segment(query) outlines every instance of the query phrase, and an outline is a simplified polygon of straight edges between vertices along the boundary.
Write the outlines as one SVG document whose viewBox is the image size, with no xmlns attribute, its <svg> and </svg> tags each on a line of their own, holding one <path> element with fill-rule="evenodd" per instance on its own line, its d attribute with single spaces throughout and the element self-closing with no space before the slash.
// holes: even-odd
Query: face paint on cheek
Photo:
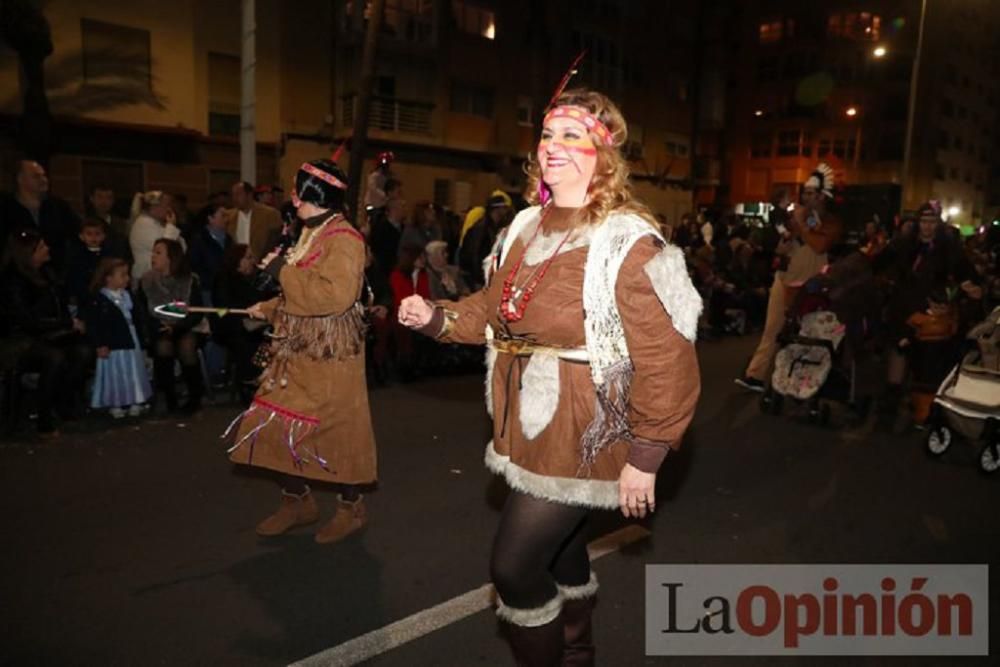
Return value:
<svg viewBox="0 0 1000 667">
<path fill-rule="evenodd" d="M 567 139 L 562 141 L 561 144 L 567 152 L 590 156 L 596 156 L 597 150 L 592 141 L 587 137 L 579 139 Z"/>
</svg>

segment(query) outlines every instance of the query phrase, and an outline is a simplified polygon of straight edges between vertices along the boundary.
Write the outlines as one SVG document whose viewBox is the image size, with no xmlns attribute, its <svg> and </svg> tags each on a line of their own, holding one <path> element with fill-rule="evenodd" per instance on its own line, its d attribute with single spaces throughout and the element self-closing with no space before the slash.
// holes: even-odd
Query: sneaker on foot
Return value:
<svg viewBox="0 0 1000 667">
<path fill-rule="evenodd" d="M 116 407 L 114 408 L 110 408 L 109 411 L 110 416 L 114 419 L 121 419 L 126 416 L 126 411 L 122 408 Z"/>
<path fill-rule="evenodd" d="M 744 376 L 733 380 L 736 384 L 748 390 L 758 392 L 763 392 L 765 387 L 763 382 L 755 378 Z"/>
<path fill-rule="evenodd" d="M 137 417 L 142 415 L 146 411 L 146 407 L 142 404 L 134 404 L 129 407 L 127 413 L 129 417 Z"/>
</svg>

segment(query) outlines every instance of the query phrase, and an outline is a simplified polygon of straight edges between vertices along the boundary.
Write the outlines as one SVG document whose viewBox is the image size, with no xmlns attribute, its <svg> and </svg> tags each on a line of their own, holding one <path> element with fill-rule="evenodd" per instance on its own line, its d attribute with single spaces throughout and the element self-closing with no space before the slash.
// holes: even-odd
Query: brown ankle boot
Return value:
<svg viewBox="0 0 1000 667">
<path fill-rule="evenodd" d="M 596 653 L 593 641 L 592 624 L 592 616 L 598 584 L 595 574 L 591 573 L 589 583 L 578 586 L 557 586 L 563 598 L 564 644 L 562 662 L 562 667 L 594 667 Z"/>
<path fill-rule="evenodd" d="M 367 513 L 361 496 L 354 502 L 343 501 L 342 496 L 338 495 L 337 511 L 334 516 L 320 528 L 315 537 L 316 542 L 322 544 L 334 543 L 363 527 L 367 522 Z"/>
<path fill-rule="evenodd" d="M 314 523 L 318 518 L 318 508 L 308 486 L 302 496 L 282 491 L 281 504 L 276 512 L 265 519 L 255 528 L 258 535 L 267 537 L 281 535 L 296 526 Z"/>
</svg>

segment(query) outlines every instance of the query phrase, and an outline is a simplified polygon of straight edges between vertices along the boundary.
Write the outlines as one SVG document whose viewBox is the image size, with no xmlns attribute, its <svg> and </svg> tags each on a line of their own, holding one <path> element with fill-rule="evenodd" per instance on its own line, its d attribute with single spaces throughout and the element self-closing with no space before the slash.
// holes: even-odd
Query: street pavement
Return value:
<svg viewBox="0 0 1000 667">
<path fill-rule="evenodd" d="M 0 443 L 0 497 L 8 528 L 0 553 L 0 665 L 286 665 L 312 656 L 484 586 L 493 531 L 507 490 L 481 464 L 489 427 L 482 404 L 482 376 L 463 376 L 373 389 L 371 399 L 379 450 L 379 486 L 367 496 L 371 522 L 364 532 L 336 545 L 317 546 L 308 527 L 278 539 L 259 540 L 252 527 L 278 504 L 278 489 L 266 475 L 231 466 L 218 436 L 239 409 L 220 400 L 192 420 L 90 421 L 51 444 L 25 439 Z M 660 474 L 656 516 L 640 524 L 652 534 L 594 561 L 601 582 L 596 631 L 599 665 L 988 665 L 990 658 L 646 657 L 644 649 L 644 565 L 660 563 L 997 563 L 1000 545 L 997 515 L 1000 481 L 977 472 L 973 448 L 956 445 L 942 462 L 927 457 L 919 432 L 883 433 L 870 423 L 821 428 L 794 416 L 761 416 L 755 397 L 731 383 L 755 343 L 746 337 L 698 344 L 704 388 L 696 417 L 679 455 L 668 457 Z M 484 609 L 369 660 L 378 667 L 511 665 L 492 610 Z M 595 537 L 631 525 L 613 513 L 601 512 L 594 520 Z M 991 607 L 1000 610 L 1000 587 L 995 576 L 990 585 Z M 333 508 L 333 494 L 318 490 L 325 516 Z M 995 611 L 990 634 L 995 647 L 1000 630 Z"/>
</svg>

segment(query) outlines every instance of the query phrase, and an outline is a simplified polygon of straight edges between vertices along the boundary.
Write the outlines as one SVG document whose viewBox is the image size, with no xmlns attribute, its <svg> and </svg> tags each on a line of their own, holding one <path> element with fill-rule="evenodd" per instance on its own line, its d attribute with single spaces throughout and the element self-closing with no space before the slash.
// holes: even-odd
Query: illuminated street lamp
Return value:
<svg viewBox="0 0 1000 667">
<path fill-rule="evenodd" d="M 754 114 L 756 117 L 760 117 L 763 116 L 763 111 L 759 109 L 757 110 L 755 110 Z"/>
<path fill-rule="evenodd" d="M 877 46 L 873 51 L 873 56 L 876 58 L 883 58 L 887 53 L 887 49 L 883 46 Z"/>
<path fill-rule="evenodd" d="M 960 207 L 956 205 L 952 205 L 947 209 L 948 219 L 957 217 L 961 212 Z"/>
<path fill-rule="evenodd" d="M 849 117 L 854 117 L 857 115 L 858 111 L 857 107 L 851 106 L 846 109 L 845 114 Z"/>
</svg>

